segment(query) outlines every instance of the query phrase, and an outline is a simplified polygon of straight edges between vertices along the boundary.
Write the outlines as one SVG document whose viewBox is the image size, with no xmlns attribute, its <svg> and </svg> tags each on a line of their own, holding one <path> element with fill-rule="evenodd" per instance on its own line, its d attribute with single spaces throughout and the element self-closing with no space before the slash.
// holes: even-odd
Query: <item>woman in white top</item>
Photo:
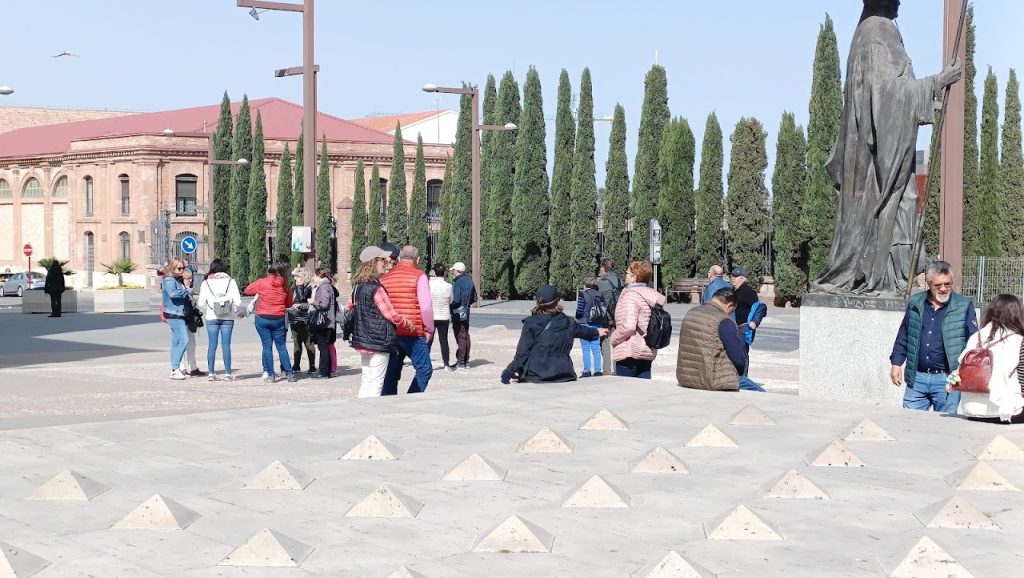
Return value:
<svg viewBox="0 0 1024 578">
<path fill-rule="evenodd" d="M 216 380 L 215 361 L 219 338 L 222 346 L 222 354 L 225 371 L 224 376 L 226 380 L 233 380 L 231 361 L 231 340 L 234 322 L 241 304 L 240 292 L 236 281 L 228 275 L 226 263 L 219 259 L 214 259 L 210 264 L 207 276 L 201 286 L 197 306 L 203 312 L 208 334 L 208 348 L 207 357 L 210 382 Z"/>
<path fill-rule="evenodd" d="M 428 343 L 428 351 L 432 349 L 433 340 L 435 335 L 439 336 L 442 359 L 446 371 L 453 372 L 455 367 L 449 364 L 450 354 L 448 338 L 448 333 L 450 322 L 450 305 L 452 301 L 453 289 L 451 284 L 446 281 L 444 277 L 446 270 L 444 264 L 434 264 L 429 281 L 429 288 L 431 296 L 435 330 Z"/>
<path fill-rule="evenodd" d="M 988 418 L 998 417 L 1007 422 L 1024 410 L 1024 398 L 1018 378 L 1018 367 L 1020 363 L 1022 342 L 1024 338 L 1024 306 L 1015 295 L 1001 294 L 994 299 L 984 312 L 981 329 L 969 338 L 967 346 L 959 358 L 961 363 L 972 349 L 987 348 L 992 353 L 992 371 L 988 386 L 989 394 L 962 392 L 958 413 L 967 417 Z M 960 381 L 959 371 L 955 371 L 950 375 L 948 389 Z"/>
</svg>

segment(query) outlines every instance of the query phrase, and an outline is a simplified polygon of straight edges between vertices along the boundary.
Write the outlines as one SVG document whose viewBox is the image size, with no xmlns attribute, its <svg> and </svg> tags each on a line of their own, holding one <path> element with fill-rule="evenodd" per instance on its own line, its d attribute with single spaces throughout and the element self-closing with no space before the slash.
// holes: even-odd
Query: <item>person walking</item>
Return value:
<svg viewBox="0 0 1024 578">
<path fill-rule="evenodd" d="M 596 328 L 581 324 L 564 314 L 557 288 L 545 284 L 537 289 L 536 302 L 530 317 L 525 318 L 514 358 L 501 374 L 501 382 L 506 384 L 524 382 L 569 382 L 577 379 L 570 354 L 576 338 L 597 343 L 600 337 L 608 333 L 607 328 Z"/>
<path fill-rule="evenodd" d="M 614 330 L 615 324 L 614 314 L 617 306 L 617 300 L 623 288 L 623 283 L 614 270 L 615 264 L 612 258 L 603 258 L 599 265 L 598 291 L 607 308 L 609 315 L 605 326 Z M 602 337 L 601 341 L 602 363 L 604 368 L 613 369 L 612 347 L 608 337 Z"/>
<path fill-rule="evenodd" d="M 615 375 L 620 376 L 650 379 L 653 360 L 657 357 L 657 350 L 648 346 L 643 335 L 647 330 L 650 320 L 652 309 L 656 306 L 665 306 L 666 297 L 647 285 L 653 279 L 653 267 L 649 261 L 634 261 L 629 264 L 625 277 L 626 285 L 619 296 L 615 312 L 615 328 L 609 338 L 613 347 L 613 358 L 615 362 Z"/>
<path fill-rule="evenodd" d="M 249 296 L 258 296 L 255 308 L 255 325 L 262 344 L 262 366 L 265 373 L 264 382 L 273 384 L 276 379 L 272 350 L 276 347 L 288 383 L 296 381 L 285 342 L 286 333 L 285 320 L 285 310 L 294 304 L 293 297 L 285 279 L 288 273 L 287 265 L 279 261 L 270 265 L 266 276 L 251 283 L 245 288 L 244 293 Z"/>
<path fill-rule="evenodd" d="M 461 262 L 457 262 L 450 268 L 454 275 L 452 286 L 451 321 L 457 345 L 456 357 L 458 369 L 469 369 L 469 360 L 471 344 L 470 333 L 470 308 L 477 300 L 477 291 L 470 275 L 466 274 L 466 265 Z"/>
<path fill-rule="evenodd" d="M 193 271 L 188 268 L 188 262 L 184 261 L 185 268 L 182 272 L 182 283 L 189 291 L 189 298 L 185 305 L 185 316 L 188 341 L 186 347 L 186 354 L 182 361 L 181 372 L 192 377 L 200 377 L 208 374 L 199 369 L 196 353 L 197 344 L 195 335 L 202 324 L 203 315 L 195 302 L 193 282 Z"/>
<path fill-rule="evenodd" d="M 294 279 L 293 296 L 293 306 L 288 308 L 286 317 L 292 334 L 293 346 L 293 366 L 296 372 L 301 370 L 301 361 L 304 349 L 308 362 L 308 373 L 313 374 L 317 373 L 315 346 L 307 323 L 309 300 L 312 296 L 312 277 L 309 269 L 298 267 L 291 272 Z"/>
<path fill-rule="evenodd" d="M 210 264 L 205 278 L 201 286 L 197 306 L 203 312 L 208 336 L 207 360 L 208 364 L 208 380 L 216 381 L 215 362 L 219 342 L 224 368 L 224 379 L 230 381 L 234 380 L 231 362 L 231 343 L 235 318 L 241 306 L 241 295 L 236 281 L 230 277 L 226 264 L 220 258 L 215 258 Z"/>
<path fill-rule="evenodd" d="M 331 357 L 329 346 L 331 335 L 335 330 L 336 314 L 336 297 L 331 274 L 327 268 L 321 266 L 316 268 L 314 274 L 313 291 L 312 296 L 308 299 L 310 318 L 314 310 L 320 313 L 326 322 L 324 325 L 315 325 L 309 320 L 310 325 L 309 330 L 318 348 L 320 358 L 318 370 L 314 377 L 318 379 L 330 378 L 332 372 Z"/>
<path fill-rule="evenodd" d="M 398 263 L 385 275 L 381 278 L 381 282 L 392 301 L 396 310 L 413 323 L 413 328 L 399 327 L 397 331 L 397 347 L 389 359 L 382 395 L 396 395 L 405 357 L 410 357 L 416 374 L 406 392 L 411 393 L 421 393 L 425 391 L 433 372 L 426 338 L 434 332 L 432 303 L 427 277 L 418 267 L 419 257 L 417 248 L 411 245 L 405 245 L 400 252 Z"/>
<path fill-rule="evenodd" d="M 451 316 L 451 305 L 453 298 L 453 286 L 445 280 L 446 270 L 444 264 L 435 264 L 433 268 L 429 282 L 435 330 L 428 341 L 428 350 L 431 350 L 435 337 L 439 340 L 443 366 L 447 372 L 455 371 L 455 366 L 450 364 L 450 353 L 448 335 Z"/>
<path fill-rule="evenodd" d="M 62 295 L 66 288 L 64 274 L 59 260 L 54 258 L 47 271 L 44 283 L 44 292 L 49 296 L 51 305 L 51 313 L 48 317 L 54 318 L 61 317 L 62 301 Z"/>
<path fill-rule="evenodd" d="M 179 370 L 187 346 L 188 340 L 185 316 L 185 304 L 191 297 L 191 291 L 182 284 L 182 275 L 185 268 L 181 260 L 176 258 L 170 259 L 161 283 L 162 309 L 162 314 L 171 331 L 170 356 L 170 380 L 184 380 L 188 377 Z"/>
<path fill-rule="evenodd" d="M 583 280 L 585 290 L 578 295 L 575 319 L 585 327 L 597 329 L 604 326 L 605 320 L 606 306 L 598 291 L 596 278 L 592 276 L 586 276 Z M 583 361 L 583 371 L 580 377 L 603 376 L 603 362 L 599 337 L 591 340 L 580 337 Z"/>
<path fill-rule="evenodd" d="M 345 308 L 352 310 L 352 330 L 350 346 L 361 354 L 361 380 L 358 398 L 381 397 L 391 351 L 396 347 L 397 338 L 396 325 L 411 331 L 414 326 L 413 322 L 396 311 L 379 280 L 389 268 L 390 252 L 373 245 L 363 248 L 360 254 L 360 265 L 352 278 L 353 292 Z"/>
</svg>

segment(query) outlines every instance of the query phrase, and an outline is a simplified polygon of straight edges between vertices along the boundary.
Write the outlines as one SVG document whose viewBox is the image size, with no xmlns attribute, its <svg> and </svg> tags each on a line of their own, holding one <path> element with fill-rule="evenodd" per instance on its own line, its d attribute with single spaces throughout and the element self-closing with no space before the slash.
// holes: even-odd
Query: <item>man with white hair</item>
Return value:
<svg viewBox="0 0 1024 578">
<path fill-rule="evenodd" d="M 947 375 L 957 368 L 959 356 L 965 348 L 969 337 L 979 329 L 974 306 L 970 298 L 954 292 L 951 264 L 944 261 L 933 261 L 927 269 L 926 276 L 928 291 L 915 294 L 910 299 L 890 357 L 891 367 L 890 377 L 893 385 L 906 385 L 903 404 L 908 409 L 941 411 L 955 415 L 960 399 L 960 393 L 956 391 L 946 392 Z"/>
<path fill-rule="evenodd" d="M 702 294 L 701 304 L 710 302 L 715 293 L 721 289 L 730 288 L 729 282 L 724 279 L 724 269 L 721 265 L 715 264 L 709 268 L 707 276 L 709 282 Z"/>
</svg>

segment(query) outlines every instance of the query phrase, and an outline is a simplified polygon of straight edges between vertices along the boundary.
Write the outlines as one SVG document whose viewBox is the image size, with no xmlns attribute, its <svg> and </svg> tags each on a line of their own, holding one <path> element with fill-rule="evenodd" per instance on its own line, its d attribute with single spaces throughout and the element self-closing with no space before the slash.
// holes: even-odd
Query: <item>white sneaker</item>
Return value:
<svg viewBox="0 0 1024 578">
<path fill-rule="evenodd" d="M 276 375 L 272 374 L 269 374 L 265 373 L 263 379 L 264 383 L 272 384 L 276 382 Z"/>
<path fill-rule="evenodd" d="M 180 370 L 176 369 L 170 373 L 170 379 L 175 380 L 184 380 L 188 378 Z"/>
<path fill-rule="evenodd" d="M 228 381 L 235 381 L 235 377 L 234 375 L 230 373 L 226 373 L 225 375 L 224 373 L 224 379 Z"/>
<path fill-rule="evenodd" d="M 208 376 L 208 381 L 218 381 L 217 377 L 216 376 L 213 372 L 210 372 Z"/>
</svg>

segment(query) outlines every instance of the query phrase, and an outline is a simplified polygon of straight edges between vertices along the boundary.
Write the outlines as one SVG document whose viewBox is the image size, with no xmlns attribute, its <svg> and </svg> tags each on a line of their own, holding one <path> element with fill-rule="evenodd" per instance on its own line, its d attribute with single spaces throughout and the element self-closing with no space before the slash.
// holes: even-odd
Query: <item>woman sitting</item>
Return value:
<svg viewBox="0 0 1024 578">
<path fill-rule="evenodd" d="M 991 376 L 988 384 L 989 394 L 962 392 L 958 412 L 962 416 L 978 418 L 1000 418 L 1003 422 L 1018 421 L 1024 407 L 1024 398 L 1018 376 L 1020 369 L 1022 342 L 1024 338 L 1024 306 L 1015 295 L 1001 294 L 995 298 L 984 312 L 981 329 L 969 338 L 967 347 L 958 359 L 961 364 L 972 350 L 983 348 L 991 352 Z M 953 389 L 960 381 L 960 370 L 955 370 L 949 377 L 948 391 Z"/>
<path fill-rule="evenodd" d="M 577 380 L 570 354 L 575 338 L 594 340 L 607 335 L 608 329 L 583 326 L 564 314 L 557 289 L 549 285 L 544 285 L 537 290 L 536 303 L 531 316 L 523 320 L 523 326 L 514 358 L 502 374 L 501 383 L 535 382 L 564 382 Z"/>
</svg>

